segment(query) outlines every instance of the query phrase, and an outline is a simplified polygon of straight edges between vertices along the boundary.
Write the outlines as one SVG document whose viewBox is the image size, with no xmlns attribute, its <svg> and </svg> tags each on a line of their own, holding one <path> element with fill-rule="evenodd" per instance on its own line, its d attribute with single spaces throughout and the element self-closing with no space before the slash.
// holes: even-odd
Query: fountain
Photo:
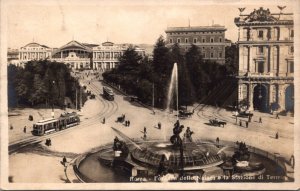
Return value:
<svg viewBox="0 0 300 191">
<path fill-rule="evenodd" d="M 174 93 L 176 93 L 176 111 L 178 112 L 178 76 L 177 63 L 174 63 L 173 69 L 172 70 L 171 79 L 168 92 L 167 107 L 167 111 L 170 111 L 170 107 L 172 100 L 173 96 L 174 98 Z M 178 118 L 178 113 L 177 114 L 177 120 Z"/>
<path fill-rule="evenodd" d="M 266 161 L 267 159 L 259 159 L 260 156 L 250 152 L 244 143 L 240 143 L 237 149 L 235 144 L 232 146 L 227 145 L 221 146 L 210 142 L 198 141 L 200 140 L 193 141 L 192 136 L 193 133 L 189 127 L 185 130 L 185 128 L 178 119 L 178 84 L 177 65 L 175 62 L 172 74 L 168 95 L 167 109 L 169 110 L 172 98 L 176 92 L 177 119 L 173 128 L 173 133 L 169 141 L 165 140 L 143 140 L 135 141 L 117 129 L 112 128 L 123 141 L 116 137 L 113 144 L 101 147 L 98 151 L 84 156 L 77 160 L 78 165 L 74 167 L 76 174 L 83 182 L 105 182 L 107 177 L 111 177 L 111 182 L 117 181 L 126 182 L 140 180 L 153 182 L 162 181 L 181 181 L 179 182 L 190 181 L 194 182 L 203 181 L 227 181 L 235 176 L 253 175 L 255 177 L 265 173 L 265 169 L 266 163 L 262 164 L 261 160 Z M 183 138 L 179 135 L 185 131 Z M 106 169 L 111 169 L 110 174 Z M 104 171 L 106 174 L 101 176 Z"/>
</svg>

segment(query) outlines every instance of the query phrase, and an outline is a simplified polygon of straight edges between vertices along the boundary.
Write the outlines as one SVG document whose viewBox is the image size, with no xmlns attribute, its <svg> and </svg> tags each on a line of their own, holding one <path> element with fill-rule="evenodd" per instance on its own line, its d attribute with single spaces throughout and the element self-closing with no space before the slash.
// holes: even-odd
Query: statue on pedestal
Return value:
<svg viewBox="0 0 300 191">
<path fill-rule="evenodd" d="M 182 124 L 181 126 L 178 119 L 174 125 L 173 132 L 173 136 L 171 136 L 170 140 L 174 147 L 178 148 L 179 147 L 182 145 L 182 140 L 179 135 L 182 131 L 184 127 Z"/>
</svg>

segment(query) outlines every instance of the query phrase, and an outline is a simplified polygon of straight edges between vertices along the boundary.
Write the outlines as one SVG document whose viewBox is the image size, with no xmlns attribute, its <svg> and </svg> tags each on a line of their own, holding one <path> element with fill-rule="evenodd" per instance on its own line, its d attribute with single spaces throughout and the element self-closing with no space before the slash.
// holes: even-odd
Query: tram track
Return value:
<svg viewBox="0 0 300 191">
<path fill-rule="evenodd" d="M 235 122 L 235 118 L 229 117 L 224 115 L 220 113 L 222 109 L 218 108 L 213 108 L 213 110 L 209 110 L 203 111 L 201 110 L 204 108 L 207 108 L 207 106 L 204 106 L 203 108 L 199 109 L 197 113 L 198 117 L 209 120 L 210 119 L 215 118 L 223 120 L 221 121 L 226 121 L 227 123 L 231 123 L 235 127 L 241 129 L 241 128 L 245 130 L 253 132 L 257 132 L 265 134 L 270 136 L 274 136 L 274 131 L 276 130 L 269 130 L 262 128 L 264 127 L 258 124 L 254 124 L 256 123 L 254 122 L 251 123 L 255 125 L 253 125 L 250 127 L 249 128 L 241 127 L 237 124 Z M 288 133 L 281 132 L 280 135 L 282 138 L 293 139 L 293 137 L 288 135 Z M 206 113 L 210 113 L 212 115 L 204 114 Z M 246 121 L 246 119 L 242 119 L 245 121 Z"/>
<path fill-rule="evenodd" d="M 101 102 L 102 108 L 101 106 L 100 112 L 93 116 L 89 117 L 86 121 L 84 119 L 79 125 L 50 134 L 39 137 L 34 136 L 13 142 L 9 144 L 9 154 L 12 154 L 25 147 L 30 145 L 44 141 L 46 139 L 51 138 L 67 133 L 72 130 L 75 129 L 79 129 L 83 128 L 100 123 L 100 119 L 104 118 L 104 117 L 108 119 L 109 118 L 118 111 L 118 104 L 114 101 L 109 101 L 100 96 L 101 90 L 100 92 L 101 86 L 99 86 L 99 89 L 91 80 L 91 83 L 86 87 L 89 89 L 94 93 L 96 93 L 96 99 Z"/>
</svg>

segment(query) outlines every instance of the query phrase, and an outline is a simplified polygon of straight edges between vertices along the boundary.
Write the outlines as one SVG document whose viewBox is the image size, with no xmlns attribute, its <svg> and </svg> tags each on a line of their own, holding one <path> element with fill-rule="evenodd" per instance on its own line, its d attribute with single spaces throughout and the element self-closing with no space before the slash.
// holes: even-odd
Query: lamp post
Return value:
<svg viewBox="0 0 300 191">
<path fill-rule="evenodd" d="M 52 110 L 51 115 L 53 119 L 54 117 L 54 95 L 52 95 Z M 54 90 L 55 81 L 53 79 L 52 84 L 52 90 Z"/>
</svg>

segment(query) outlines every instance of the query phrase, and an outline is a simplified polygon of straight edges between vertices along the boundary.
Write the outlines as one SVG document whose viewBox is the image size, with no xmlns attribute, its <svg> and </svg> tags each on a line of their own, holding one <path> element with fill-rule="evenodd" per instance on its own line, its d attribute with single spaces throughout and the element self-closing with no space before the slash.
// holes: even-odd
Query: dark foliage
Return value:
<svg viewBox="0 0 300 191">
<path fill-rule="evenodd" d="M 203 60 L 202 55 L 198 47 L 194 45 L 186 52 L 177 44 L 174 44 L 171 48 L 167 47 L 164 38 L 160 36 L 155 45 L 153 52 L 153 60 L 143 59 L 135 52 L 133 48 L 129 48 L 120 58 L 120 67 L 104 73 L 103 75 L 104 79 L 120 87 L 129 94 L 136 95 L 143 102 L 150 105 L 152 102 L 153 84 L 154 86 L 154 102 L 156 107 L 165 108 L 166 104 L 168 87 L 171 79 L 171 74 L 174 63 L 177 63 L 178 69 L 178 75 L 179 105 L 189 105 L 206 97 L 210 91 L 219 85 L 229 75 L 235 74 L 237 70 L 237 60 L 238 60 L 236 47 L 230 47 L 229 52 L 226 56 L 226 63 L 223 65 L 208 60 Z"/>
<path fill-rule="evenodd" d="M 78 104 L 80 102 L 79 97 L 80 92 L 82 96 L 82 104 L 87 100 L 86 96 L 81 89 L 77 80 L 70 75 L 69 68 L 65 64 L 56 62 L 51 62 L 47 60 L 40 60 L 38 61 L 34 60 L 26 63 L 24 68 L 17 67 L 13 65 L 8 65 L 8 79 L 9 83 L 8 84 L 9 106 L 13 107 L 17 105 L 33 106 L 43 106 L 48 107 L 57 106 L 62 108 L 65 107 L 65 97 L 69 97 L 75 103 L 76 95 L 76 87 L 77 89 Z M 13 101 L 16 100 L 16 103 Z"/>
</svg>

